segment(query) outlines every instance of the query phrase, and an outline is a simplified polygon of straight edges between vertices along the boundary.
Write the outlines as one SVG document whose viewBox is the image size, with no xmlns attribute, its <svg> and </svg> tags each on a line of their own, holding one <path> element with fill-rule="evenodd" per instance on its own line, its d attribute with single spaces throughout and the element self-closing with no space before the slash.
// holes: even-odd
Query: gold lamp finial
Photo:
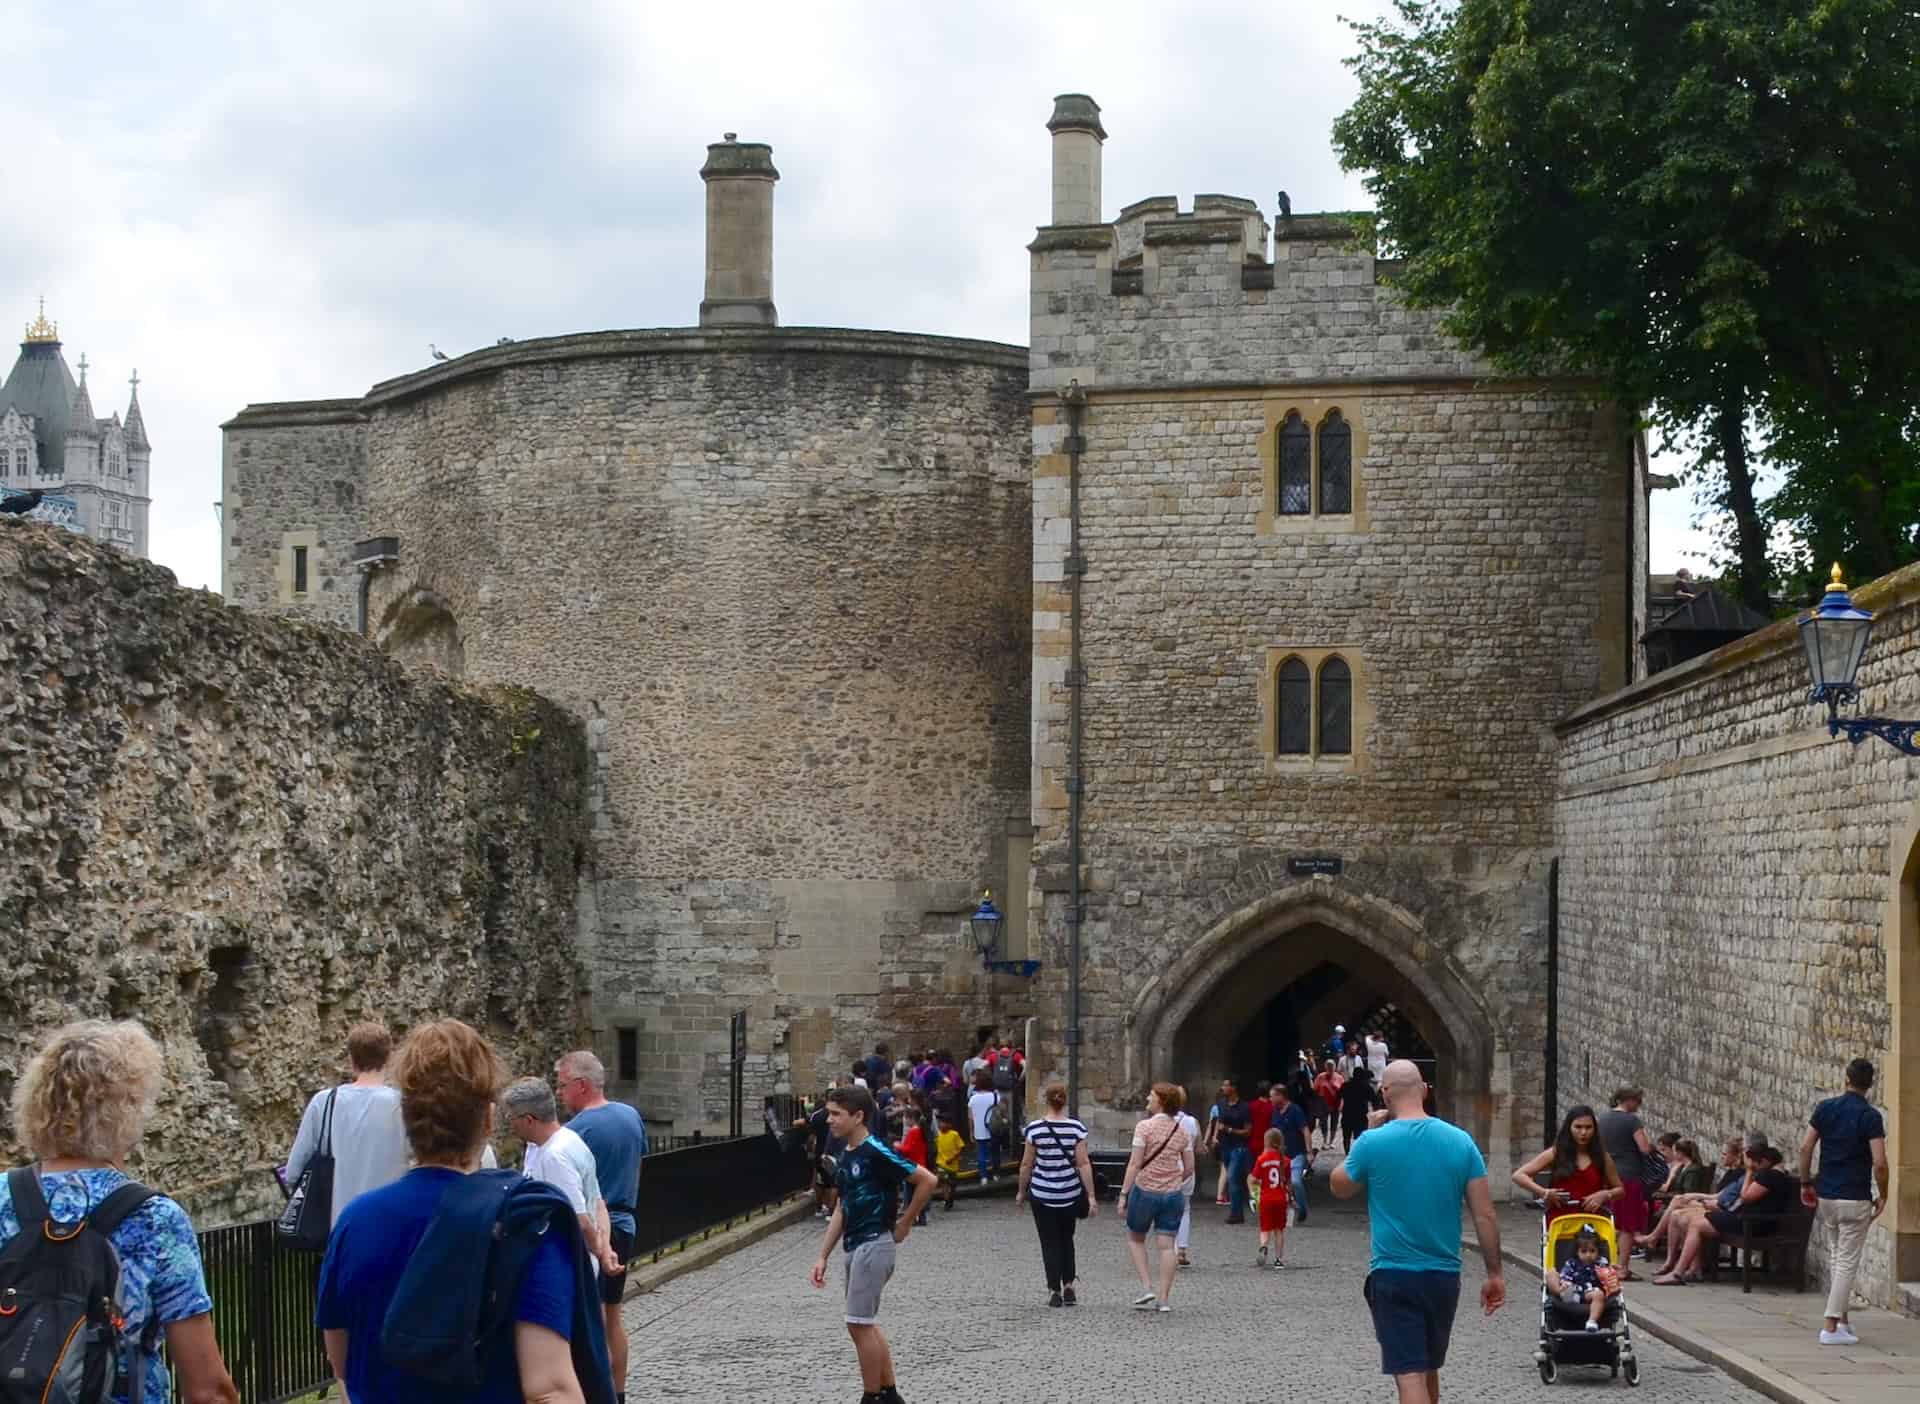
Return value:
<svg viewBox="0 0 1920 1404">
<path fill-rule="evenodd" d="M 49 323 L 45 316 L 44 295 L 39 300 L 39 311 L 35 321 L 27 325 L 25 332 L 25 342 L 33 344 L 42 344 L 57 343 L 59 339 L 57 324 Z"/>
<path fill-rule="evenodd" d="M 1832 565 L 1830 577 L 1830 588 L 1844 590 L 1845 587 L 1841 565 L 1836 561 Z"/>
</svg>

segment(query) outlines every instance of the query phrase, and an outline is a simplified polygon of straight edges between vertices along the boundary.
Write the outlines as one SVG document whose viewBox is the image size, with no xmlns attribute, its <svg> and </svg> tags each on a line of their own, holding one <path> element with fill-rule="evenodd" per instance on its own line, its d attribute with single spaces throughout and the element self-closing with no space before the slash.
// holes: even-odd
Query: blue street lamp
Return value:
<svg viewBox="0 0 1920 1404">
<path fill-rule="evenodd" d="M 1002 958 L 1001 936 L 1005 925 L 1005 916 L 993 903 L 990 889 L 984 891 L 979 905 L 967 920 L 970 936 L 986 970 L 1030 978 L 1039 971 L 1041 963 L 1037 960 L 1011 960 Z"/>
<path fill-rule="evenodd" d="M 1907 755 L 1920 756 L 1920 722 L 1870 716 L 1841 716 L 1840 705 L 1858 703 L 1859 692 L 1855 679 L 1870 637 L 1873 614 L 1854 607 L 1836 562 L 1827 591 L 1818 606 L 1800 620 L 1799 627 L 1813 681 L 1809 700 L 1827 703 L 1830 736 L 1843 735 L 1856 746 L 1869 736 L 1878 736 Z"/>
</svg>

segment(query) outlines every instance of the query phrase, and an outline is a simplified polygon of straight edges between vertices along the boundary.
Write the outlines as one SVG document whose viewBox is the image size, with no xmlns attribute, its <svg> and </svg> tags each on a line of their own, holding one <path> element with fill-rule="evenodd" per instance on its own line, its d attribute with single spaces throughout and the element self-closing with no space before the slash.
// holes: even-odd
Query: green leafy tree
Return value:
<svg viewBox="0 0 1920 1404">
<path fill-rule="evenodd" d="M 1827 515 L 1854 523 L 1846 539 L 1868 569 L 1886 569 L 1912 550 L 1915 504 L 1905 486 L 1919 477 L 1909 408 L 1920 385 L 1920 342 L 1906 333 L 1919 304 L 1920 8 L 1896 0 L 1398 0 L 1396 19 L 1358 26 L 1360 95 L 1333 132 L 1345 167 L 1367 171 L 1385 237 L 1406 261 L 1398 282 L 1413 305 L 1446 309 L 1447 330 L 1512 372 L 1589 375 L 1615 398 L 1648 408 L 1655 425 L 1693 454 L 1696 477 L 1731 516 L 1729 577 L 1749 605 L 1768 608 L 1770 513 L 1783 514 L 1806 547 L 1828 540 Z M 1751 435 L 1756 429 L 1789 478 L 1769 503 L 1756 499 Z M 1867 530 L 1894 513 L 1890 530 Z"/>
</svg>

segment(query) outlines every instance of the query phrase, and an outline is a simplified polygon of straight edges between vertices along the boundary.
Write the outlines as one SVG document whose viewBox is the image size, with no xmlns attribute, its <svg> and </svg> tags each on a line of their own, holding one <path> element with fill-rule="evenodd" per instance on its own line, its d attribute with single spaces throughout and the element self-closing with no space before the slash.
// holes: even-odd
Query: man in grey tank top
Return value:
<svg viewBox="0 0 1920 1404">
<path fill-rule="evenodd" d="M 1596 1117 L 1599 1137 L 1616 1167 L 1624 1190 L 1612 1209 L 1619 1243 L 1619 1264 L 1628 1280 L 1638 1280 L 1631 1272 L 1631 1257 L 1636 1238 L 1649 1228 L 1649 1198 L 1645 1179 L 1656 1155 L 1638 1113 L 1643 1101 L 1642 1089 L 1625 1087 L 1614 1092 L 1610 1109 Z"/>
<path fill-rule="evenodd" d="M 348 1052 L 353 1081 L 317 1092 L 307 1105 L 284 1171 L 288 1185 L 296 1183 L 314 1155 L 327 1145 L 335 1159 L 331 1212 L 333 1222 L 354 1197 L 398 1180 L 409 1169 L 410 1157 L 402 1121 L 399 1093 L 386 1085 L 384 1072 L 392 1041 L 384 1025 L 363 1022 L 348 1031 Z"/>
</svg>

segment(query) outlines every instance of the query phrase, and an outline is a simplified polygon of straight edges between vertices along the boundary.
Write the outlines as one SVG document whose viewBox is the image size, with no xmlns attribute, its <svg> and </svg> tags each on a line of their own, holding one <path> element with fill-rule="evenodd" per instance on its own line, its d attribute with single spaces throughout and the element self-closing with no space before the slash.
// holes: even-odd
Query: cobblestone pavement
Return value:
<svg viewBox="0 0 1920 1404">
<path fill-rule="evenodd" d="M 913 1404 L 980 1404 L 984 1400 L 1063 1404 L 1143 1398 L 1152 1377 L 1173 1376 L 1173 1393 L 1222 1403 L 1303 1398 L 1391 1399 L 1360 1293 L 1367 1251 L 1365 1216 L 1355 1205 L 1332 1203 L 1321 1175 L 1311 1222 L 1288 1233 L 1286 1270 L 1256 1268 L 1257 1231 L 1221 1223 L 1225 1210 L 1197 1203 L 1193 1267 L 1180 1272 L 1167 1317 L 1128 1310 L 1135 1288 L 1119 1223 L 1107 1203 L 1078 1232 L 1082 1306 L 1049 1309 L 1031 1219 L 1008 1198 L 966 1200 L 909 1237 L 883 1302 L 880 1320 L 893 1346 L 902 1394 Z M 838 1261 L 824 1291 L 807 1283 L 821 1228 L 810 1219 L 628 1304 L 631 1399 L 686 1398 L 849 1403 L 860 1396 L 854 1357 L 845 1333 Z M 1537 1327 L 1538 1282 L 1509 1270 L 1510 1303 L 1490 1320 L 1478 1310 L 1480 1267 L 1476 1254 L 1468 1267 L 1442 1396 L 1458 1400 L 1553 1399 L 1560 1390 L 1586 1397 L 1627 1389 L 1603 1370 L 1567 1368 L 1551 1391 L 1540 1384 L 1531 1358 Z M 1762 1396 L 1641 1332 L 1636 1338 L 1646 1396 L 1661 1401 L 1757 1401 Z"/>
</svg>

